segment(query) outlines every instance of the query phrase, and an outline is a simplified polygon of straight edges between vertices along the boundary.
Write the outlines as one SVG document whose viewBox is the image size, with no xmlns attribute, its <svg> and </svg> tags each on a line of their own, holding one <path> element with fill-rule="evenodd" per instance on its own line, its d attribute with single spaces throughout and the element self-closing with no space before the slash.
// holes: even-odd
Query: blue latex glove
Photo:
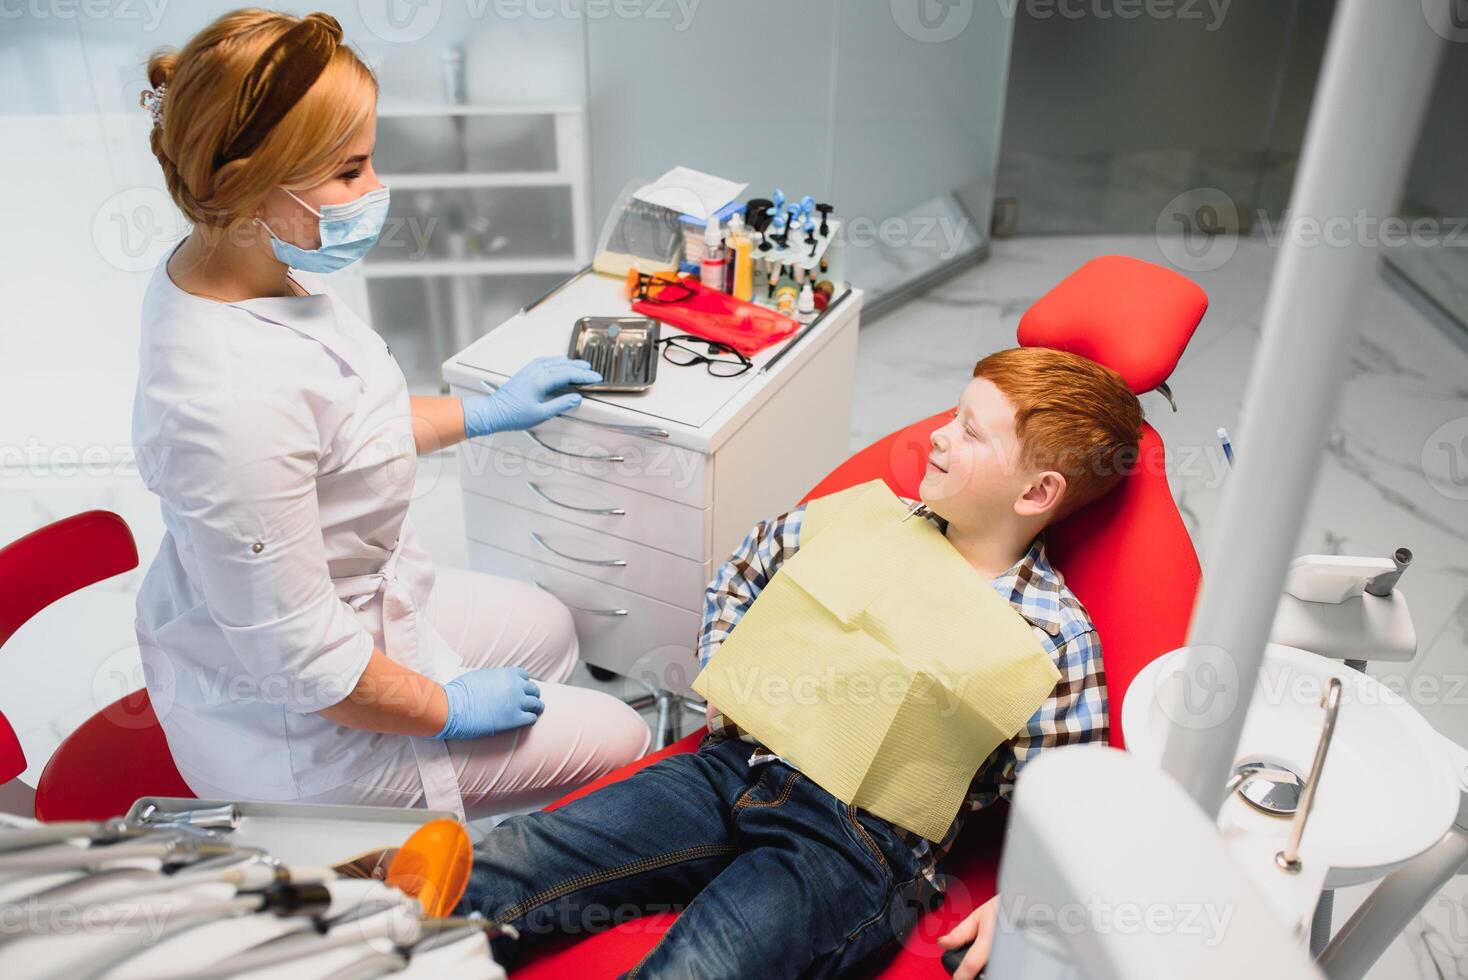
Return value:
<svg viewBox="0 0 1468 980">
<path fill-rule="evenodd" d="M 570 360 L 562 355 L 536 358 L 515 374 L 493 394 L 462 397 L 467 438 L 473 438 L 498 432 L 530 428 L 580 404 L 582 396 L 578 393 L 556 394 L 571 384 L 598 384 L 603 378 L 584 360 Z"/>
<path fill-rule="evenodd" d="M 478 738 L 533 724 L 544 709 L 539 688 L 523 667 L 497 667 L 472 670 L 442 685 L 448 700 L 448 717 L 442 730 L 431 738 L 442 740 Z"/>
</svg>

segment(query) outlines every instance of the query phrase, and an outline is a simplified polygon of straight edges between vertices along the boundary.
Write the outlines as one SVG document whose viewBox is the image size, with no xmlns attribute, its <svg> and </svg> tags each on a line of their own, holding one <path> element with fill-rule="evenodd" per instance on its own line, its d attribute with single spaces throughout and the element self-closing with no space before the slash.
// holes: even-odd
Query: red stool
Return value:
<svg viewBox="0 0 1468 980">
<path fill-rule="evenodd" d="M 64 741 L 44 768 L 36 790 L 35 813 L 40 820 L 101 820 L 123 814 L 140 795 L 193 796 L 176 770 L 145 690 L 125 696 L 87 721 Z M 121 516 L 98 509 L 75 515 L 36 530 L 0 550 L 0 647 L 31 617 L 63 596 L 137 567 L 138 557 L 133 537 Z M 25 759 L 10 725 L 0 715 L 0 783 L 8 782 L 26 768 Z"/>
<path fill-rule="evenodd" d="M 1112 492 L 1046 530 L 1047 556 L 1090 613 L 1101 640 L 1107 678 L 1112 746 L 1121 747 L 1120 708 L 1131 680 L 1152 659 L 1183 644 L 1200 580 L 1200 566 L 1167 484 L 1164 447 L 1155 429 L 1146 425 L 1140 446 L 1140 464 Z M 1115 368 L 1137 394 L 1160 386 L 1170 374 L 1206 309 L 1207 297 L 1195 283 L 1171 270 L 1128 257 L 1106 256 L 1087 263 L 1039 300 L 1019 322 L 1019 344 L 1069 350 Z M 971 817 L 940 868 L 950 879 L 943 907 L 926 914 L 880 975 L 884 978 L 945 978 L 936 940 L 994 894 L 1008 805 L 995 805 Z M 567 938 L 530 950 L 516 978 L 613 977 L 634 966 L 675 920 L 673 913 L 657 913 L 584 938 Z M 948 417 L 940 412 L 864 448 L 820 483 L 805 499 L 821 496 L 880 477 L 899 494 L 915 498 L 929 447 L 928 435 Z M 665 755 L 696 749 L 702 730 L 571 794 L 546 809 L 552 809 L 626 776 Z"/>
</svg>

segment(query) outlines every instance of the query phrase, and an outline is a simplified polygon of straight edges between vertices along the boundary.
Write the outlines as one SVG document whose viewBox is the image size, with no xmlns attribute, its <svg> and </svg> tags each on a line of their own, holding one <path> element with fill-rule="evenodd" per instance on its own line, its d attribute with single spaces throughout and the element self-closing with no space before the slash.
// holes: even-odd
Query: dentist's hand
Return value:
<svg viewBox="0 0 1468 980">
<path fill-rule="evenodd" d="M 571 384 L 598 384 L 603 378 L 584 360 L 570 360 L 562 355 L 536 358 L 515 374 L 493 394 L 466 396 L 462 398 L 466 437 L 473 438 L 498 432 L 530 428 L 581 404 L 582 395 L 574 392 L 557 394 Z"/>
<path fill-rule="evenodd" d="M 532 724 L 544 709 L 539 688 L 523 667 L 497 667 L 472 670 L 443 685 L 448 705 L 448 715 L 444 728 L 431 738 L 443 740 L 480 738 Z"/>
</svg>

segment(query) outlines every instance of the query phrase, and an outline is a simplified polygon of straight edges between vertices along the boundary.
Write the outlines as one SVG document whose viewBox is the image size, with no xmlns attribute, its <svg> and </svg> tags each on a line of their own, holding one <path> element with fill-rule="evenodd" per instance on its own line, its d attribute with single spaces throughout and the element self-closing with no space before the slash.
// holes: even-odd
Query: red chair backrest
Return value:
<svg viewBox="0 0 1468 980">
<path fill-rule="evenodd" d="M 1201 577 L 1199 562 L 1167 483 L 1164 446 L 1156 430 L 1144 424 L 1136 468 L 1106 495 L 1045 530 L 1047 556 L 1090 615 L 1100 637 L 1107 682 L 1111 745 L 1124 746 L 1120 709 L 1133 678 L 1153 659 L 1184 644 Z M 1206 309 L 1207 297 L 1192 281 L 1171 270 L 1124 256 L 1106 256 L 1087 263 L 1035 303 L 1020 321 L 1020 345 L 1052 347 L 1087 356 L 1118 371 L 1137 394 L 1165 382 Z M 805 498 L 819 497 L 879 477 L 900 495 L 917 498 L 931 433 L 950 416 L 945 411 L 907 427 L 865 448 L 829 475 Z"/>
<path fill-rule="evenodd" d="M 0 549 L 0 645 L 4 644 L 27 620 L 59 598 L 138 566 L 138 555 L 131 531 L 121 517 L 109 511 L 94 510 L 64 518 L 30 533 Z"/>
<path fill-rule="evenodd" d="M 65 518 L 25 535 L 0 550 L 0 646 L 4 645 L 25 622 L 61 597 L 138 566 L 138 556 L 132 534 L 121 516 L 97 509 Z M 20 743 L 8 721 L 0 714 L 0 784 L 10 781 L 26 769 L 26 762 Z"/>
</svg>

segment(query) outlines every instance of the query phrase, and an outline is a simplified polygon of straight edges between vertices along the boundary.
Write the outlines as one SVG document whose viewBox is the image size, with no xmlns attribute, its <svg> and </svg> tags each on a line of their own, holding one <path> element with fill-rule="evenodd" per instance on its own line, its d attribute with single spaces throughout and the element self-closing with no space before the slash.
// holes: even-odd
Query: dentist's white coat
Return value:
<svg viewBox="0 0 1468 980">
<path fill-rule="evenodd" d="M 406 515 L 417 470 L 408 389 L 384 341 L 337 299 L 303 276 L 309 296 L 255 299 L 226 305 L 185 293 L 167 276 L 165 258 L 152 277 L 145 298 L 132 436 L 143 481 L 159 497 L 167 533 L 138 596 L 136 625 L 148 691 L 184 779 L 232 789 L 243 798 L 287 800 L 328 793 L 350 783 L 363 783 L 404 751 L 403 737 L 344 728 L 315 713 L 353 690 L 380 636 L 386 655 L 442 682 L 468 669 L 423 613 L 434 583 L 433 567 Z M 410 739 L 427 806 L 464 812 L 454 767 L 443 743 Z"/>
</svg>

